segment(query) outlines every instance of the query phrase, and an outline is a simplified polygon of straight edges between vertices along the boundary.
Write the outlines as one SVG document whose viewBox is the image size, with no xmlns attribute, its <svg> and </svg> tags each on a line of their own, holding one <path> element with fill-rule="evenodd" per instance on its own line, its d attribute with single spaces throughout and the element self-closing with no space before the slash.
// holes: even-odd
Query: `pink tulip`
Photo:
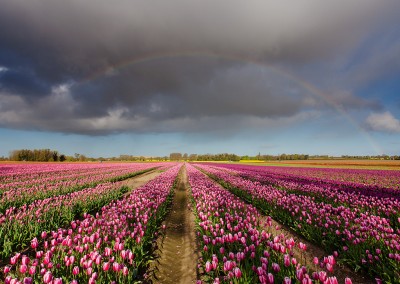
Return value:
<svg viewBox="0 0 400 284">
<path fill-rule="evenodd" d="M 212 264 L 209 262 L 211 261 L 207 261 L 205 265 L 205 270 L 207 273 L 211 271 L 213 267 L 212 268 Z"/>
<path fill-rule="evenodd" d="M 285 277 L 283 281 L 284 284 L 291 284 L 291 279 L 289 277 Z"/>
<path fill-rule="evenodd" d="M 272 273 L 268 273 L 267 278 L 269 282 L 270 283 L 274 283 L 274 277 Z"/>
<path fill-rule="evenodd" d="M 4 281 L 5 284 L 10 284 L 12 279 L 12 277 L 11 276 L 7 276 Z"/>
<path fill-rule="evenodd" d="M 303 271 L 302 269 L 298 269 L 296 272 L 296 276 L 299 281 L 303 281 L 302 280 L 304 276 Z"/>
<path fill-rule="evenodd" d="M 50 283 L 52 281 L 53 277 L 52 273 L 49 271 L 48 271 L 44 274 L 43 278 L 43 282 L 46 283 Z"/>
<path fill-rule="evenodd" d="M 37 248 L 39 244 L 37 238 L 36 237 L 32 240 L 31 241 L 31 246 L 34 250 L 35 249 Z"/>
<path fill-rule="evenodd" d="M 278 273 L 280 271 L 280 267 L 279 264 L 275 263 L 272 263 L 272 268 L 275 273 Z"/>
<path fill-rule="evenodd" d="M 26 273 L 28 269 L 27 265 L 23 264 L 22 264 L 19 269 L 20 273 L 25 274 Z"/>
<path fill-rule="evenodd" d="M 109 256 L 113 253 L 112 252 L 111 248 L 106 247 L 104 250 L 104 254 L 105 256 Z"/>
<path fill-rule="evenodd" d="M 290 260 L 290 256 L 287 254 L 285 254 L 284 257 L 284 264 L 286 267 L 290 266 L 291 262 Z"/>
<path fill-rule="evenodd" d="M 6 274 L 10 272 L 11 268 L 10 266 L 5 266 L 4 269 L 4 274 Z"/>
<path fill-rule="evenodd" d="M 61 278 L 55 278 L 53 282 L 55 284 L 62 284 L 63 282 Z"/>
<path fill-rule="evenodd" d="M 329 272 L 333 272 L 333 265 L 332 265 L 329 263 L 326 264 L 326 268 Z"/>
<path fill-rule="evenodd" d="M 124 276 L 127 276 L 129 274 L 129 270 L 128 267 L 124 266 L 122 269 L 122 272 Z"/>
<path fill-rule="evenodd" d="M 120 269 L 120 267 L 118 263 L 116 262 L 114 262 L 112 266 L 114 272 L 118 272 Z"/>
<path fill-rule="evenodd" d="M 18 258 L 14 256 L 12 258 L 11 256 L 10 262 L 13 266 L 14 265 L 17 263 Z"/>
<path fill-rule="evenodd" d="M 227 260 L 224 264 L 224 271 L 230 271 L 232 270 L 234 266 L 233 262 L 228 260 L 228 262 Z"/>
<path fill-rule="evenodd" d="M 323 282 L 327 279 L 327 273 L 324 271 L 320 271 L 319 274 L 319 279 L 322 283 Z"/>
<path fill-rule="evenodd" d="M 350 278 L 346 277 L 345 280 L 345 284 L 352 284 L 352 280 Z"/>
<path fill-rule="evenodd" d="M 319 264 L 319 260 L 318 257 L 314 257 L 313 260 L 314 265 L 318 265 Z"/>
<path fill-rule="evenodd" d="M 26 277 L 24 278 L 22 283 L 25 284 L 32 284 L 33 283 L 33 279 L 30 277 Z"/>
<path fill-rule="evenodd" d="M 237 278 L 241 278 L 242 274 L 241 270 L 237 267 L 236 266 L 233 270 L 234 276 Z"/>
<path fill-rule="evenodd" d="M 36 272 L 36 266 L 30 266 L 29 270 L 29 274 L 32 275 L 34 275 Z"/>
<path fill-rule="evenodd" d="M 73 275 L 75 275 L 79 274 L 79 267 L 77 266 L 75 266 L 72 271 Z"/>
<path fill-rule="evenodd" d="M 103 262 L 103 268 L 102 266 L 103 270 L 104 271 L 108 271 L 110 267 L 110 263 L 109 262 L 105 262 L 104 264 Z"/>
</svg>

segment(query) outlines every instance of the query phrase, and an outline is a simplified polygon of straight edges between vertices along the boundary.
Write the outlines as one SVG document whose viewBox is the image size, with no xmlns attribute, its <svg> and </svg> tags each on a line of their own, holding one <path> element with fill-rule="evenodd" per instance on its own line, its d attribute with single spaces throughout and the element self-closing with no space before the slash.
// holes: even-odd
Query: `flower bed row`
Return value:
<svg viewBox="0 0 400 284">
<path fill-rule="evenodd" d="M 24 164 L 19 163 L 17 164 L 0 164 L 0 193 L 5 192 L 11 189 L 19 189 L 27 187 L 38 186 L 44 183 L 49 185 L 63 181 L 76 180 L 91 175 L 97 176 L 103 174 L 107 175 L 117 171 L 124 171 L 128 169 L 132 171 L 143 169 L 150 164 L 136 163 L 60 163 L 44 163 L 36 164 L 38 163 Z"/>
<path fill-rule="evenodd" d="M 328 168 L 291 167 L 273 166 L 257 166 L 241 164 L 219 164 L 218 166 L 223 167 L 228 169 L 249 170 L 263 174 L 265 173 L 271 176 L 283 178 L 291 178 L 309 180 L 315 183 L 341 185 L 345 188 L 364 189 L 364 191 L 369 187 L 378 191 L 385 191 L 386 188 L 390 192 L 400 189 L 399 178 L 400 180 L 400 172 L 397 170 L 380 170 L 358 169 Z"/>
<path fill-rule="evenodd" d="M 261 228 L 260 221 L 261 217 L 255 207 L 246 203 L 234 195 L 220 187 L 191 165 L 187 165 L 188 178 L 192 192 L 194 209 L 197 217 L 199 242 L 202 249 L 202 259 L 200 264 L 204 273 L 202 281 L 208 283 L 314 283 L 337 283 L 336 278 L 323 270 L 311 273 L 307 267 L 301 265 L 293 255 L 293 247 L 299 246 L 305 249 L 304 244 L 296 244 L 292 238 L 286 239 L 283 235 L 275 236 Z M 335 262 L 332 255 L 328 260 L 321 265 L 330 271 Z M 351 283 L 351 279 L 346 279 L 347 283 Z"/>
<path fill-rule="evenodd" d="M 400 277 L 400 235 L 391 226 L 388 219 L 342 206 L 334 206 L 321 202 L 315 202 L 313 198 L 309 196 L 292 194 L 269 186 L 262 185 L 258 182 L 244 179 L 237 175 L 233 176 L 224 171 L 218 170 L 205 165 L 197 165 L 237 195 L 251 203 L 280 222 L 286 224 L 312 242 L 320 244 L 328 251 L 338 251 L 342 261 L 348 263 L 356 270 L 361 269 L 370 275 L 394 284 Z"/>
<path fill-rule="evenodd" d="M 98 214 L 84 214 L 83 218 L 72 221 L 69 227 L 56 229 L 49 233 L 43 232 L 40 239 L 33 238 L 31 245 L 35 252 L 32 257 L 18 253 L 11 258 L 10 264 L 4 268 L 5 278 L 5 283 L 46 283 L 131 283 L 143 277 L 143 269 L 148 265 L 152 243 L 162 219 L 166 213 L 167 206 L 171 199 L 171 195 L 180 165 L 176 165 L 150 182 L 135 190 L 128 196 L 104 206 Z"/>
<path fill-rule="evenodd" d="M 14 182 L 10 182 L 2 185 L 3 189 L 0 200 L 0 213 L 4 213 L 9 207 L 18 207 L 35 201 L 35 200 L 48 198 L 73 192 L 89 187 L 93 187 L 98 184 L 110 181 L 114 182 L 139 175 L 162 165 L 160 164 L 117 164 L 111 167 L 97 167 L 87 170 L 81 171 L 78 163 L 75 173 L 74 168 L 67 171 L 53 172 L 46 172 L 43 176 L 38 173 L 34 173 L 34 178 L 24 175 L 20 177 L 14 177 Z M 38 164 L 37 167 L 42 167 L 42 164 Z"/>
<path fill-rule="evenodd" d="M 283 190 L 290 194 L 303 195 L 311 197 L 314 201 L 319 202 L 328 203 L 336 207 L 341 206 L 349 207 L 359 215 L 357 212 L 371 214 L 389 219 L 390 225 L 395 231 L 400 228 L 399 218 L 400 216 L 400 198 L 383 196 L 379 196 L 379 191 L 377 188 L 372 195 L 369 191 L 365 192 L 362 187 L 357 189 L 351 188 L 345 188 L 329 183 L 318 182 L 304 178 L 298 178 L 283 176 L 276 176 L 272 175 L 266 170 L 259 169 L 264 167 L 246 166 L 242 167 L 236 166 L 232 172 L 234 174 L 249 180 L 259 182 L 263 185 L 270 185 L 278 189 Z M 213 166 L 216 170 L 226 168 L 227 165 Z"/>
<path fill-rule="evenodd" d="M 0 254 L 1 258 L 9 257 L 13 252 L 22 250 L 28 247 L 31 239 L 39 236 L 42 231 L 49 231 L 68 224 L 73 220 L 80 217 L 85 212 L 90 212 L 98 210 L 103 206 L 123 196 L 129 189 L 120 183 L 104 183 L 92 188 L 88 188 L 80 191 L 36 201 L 28 205 L 25 205 L 18 208 L 14 207 L 7 209 L 5 213 L 0 215 L 0 244 L 2 244 Z"/>
<path fill-rule="evenodd" d="M 346 169 L 324 169 L 325 176 L 317 177 L 312 175 L 313 171 L 320 171 L 323 169 L 308 168 L 286 168 L 282 171 L 282 167 L 265 167 L 245 165 L 223 164 L 219 164 L 218 167 L 226 169 L 230 171 L 237 172 L 241 175 L 247 175 L 248 177 L 255 178 L 260 181 L 267 184 L 274 184 L 276 183 L 285 185 L 293 183 L 313 186 L 318 185 L 325 188 L 333 188 L 348 193 L 355 193 L 359 195 L 380 198 L 385 197 L 395 199 L 400 199 L 399 183 L 400 175 L 400 171 L 364 170 L 356 170 L 357 174 L 354 174 L 349 177 L 347 172 L 352 170 Z M 303 172 L 306 175 L 298 175 Z M 341 173 L 342 177 L 338 178 Z M 296 174 L 292 173 L 294 170 Z M 356 175 L 357 179 L 354 178 Z"/>
</svg>

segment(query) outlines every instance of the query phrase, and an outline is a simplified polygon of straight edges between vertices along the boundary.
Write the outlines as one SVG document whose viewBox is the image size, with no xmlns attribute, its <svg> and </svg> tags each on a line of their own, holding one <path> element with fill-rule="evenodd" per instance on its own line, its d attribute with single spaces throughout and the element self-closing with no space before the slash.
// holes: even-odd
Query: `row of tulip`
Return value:
<svg viewBox="0 0 400 284">
<path fill-rule="evenodd" d="M 35 163 L 21 164 L 0 164 L 0 192 L 5 192 L 10 189 L 17 188 L 31 187 L 35 185 L 39 185 L 43 183 L 50 184 L 72 179 L 77 180 L 81 177 L 89 175 L 109 174 L 119 170 L 123 171 L 133 167 L 147 166 L 145 164 L 123 163 L 54 163 L 43 163 L 39 164 Z M 57 179 L 54 178 L 56 175 Z"/>
<path fill-rule="evenodd" d="M 252 181 L 257 181 L 264 185 L 269 185 L 293 194 L 311 196 L 314 201 L 328 203 L 336 207 L 341 206 L 349 207 L 357 213 L 367 213 L 386 218 L 388 219 L 391 226 L 395 230 L 400 229 L 399 216 L 400 218 L 400 199 L 395 196 L 387 197 L 377 195 L 380 189 L 376 188 L 373 195 L 366 193 L 361 187 L 355 190 L 351 188 L 344 189 L 342 186 L 338 187 L 333 184 L 328 183 L 316 182 L 311 179 L 305 178 L 297 178 L 285 176 L 276 176 L 270 173 L 268 168 L 264 167 L 248 166 L 241 167 L 235 165 L 233 170 L 229 165 L 231 173 Z M 224 165 L 223 169 L 228 165 Z"/>
<path fill-rule="evenodd" d="M 9 257 L 13 252 L 23 250 L 27 248 L 31 239 L 39 236 L 42 231 L 48 231 L 56 229 L 69 223 L 76 218 L 80 217 L 84 213 L 98 210 L 103 206 L 123 196 L 129 190 L 119 182 L 116 183 L 108 183 L 100 184 L 94 187 L 71 193 L 41 200 L 37 200 L 28 205 L 24 205 L 18 208 L 14 207 L 7 209 L 5 213 L 0 215 L 0 244 L 3 244 L 0 253 L 1 258 Z"/>
<path fill-rule="evenodd" d="M 286 224 L 309 240 L 323 246 L 328 251 L 338 251 L 341 256 L 341 260 L 356 269 L 361 269 L 373 277 L 395 284 L 400 278 L 400 238 L 399 230 L 394 230 L 388 219 L 352 208 L 341 206 L 334 206 L 328 203 L 315 201 L 313 197 L 291 193 L 268 186 L 243 178 L 236 174 L 232 175 L 225 170 L 221 170 L 205 165 L 196 165 L 237 195 L 251 203 L 282 223 Z"/>
<path fill-rule="evenodd" d="M 6 284 L 13 283 L 132 283 L 143 277 L 143 272 L 149 261 L 153 241 L 156 236 L 167 210 L 180 166 L 179 164 L 172 167 L 153 180 L 133 191 L 128 195 L 105 206 L 96 214 L 84 214 L 82 219 L 73 220 L 68 227 L 56 229 L 50 232 L 43 231 L 40 238 L 35 238 L 31 241 L 32 255 L 15 254 L 10 260 L 10 264 L 3 269 Z"/>
<path fill-rule="evenodd" d="M 232 164 L 221 164 L 217 166 L 234 171 L 238 171 L 242 174 L 247 171 L 252 173 L 252 177 L 256 177 L 266 182 L 270 182 L 276 180 L 289 183 L 303 183 L 307 185 L 320 185 L 324 187 L 329 187 L 338 189 L 349 193 L 353 192 L 364 195 L 380 198 L 384 197 L 400 199 L 400 186 L 399 182 L 400 176 L 400 172 L 392 170 L 362 170 L 340 169 L 301 168 L 285 167 L 269 167 Z"/>
<path fill-rule="evenodd" d="M 18 207 L 35 201 L 35 200 L 48 198 L 73 192 L 102 183 L 109 181 L 116 181 L 121 180 L 138 175 L 151 170 L 162 165 L 148 164 L 117 164 L 105 167 L 93 167 L 88 170 L 80 170 L 81 164 L 77 164 L 76 168 L 68 166 L 69 170 L 62 170 L 54 172 L 46 172 L 43 174 L 36 172 L 30 177 L 25 174 L 19 177 L 14 175 L 13 182 L 2 183 L 3 189 L 0 200 L 0 213 L 4 213 L 9 207 Z M 37 164 L 36 167 L 41 168 L 43 164 Z"/>
<path fill-rule="evenodd" d="M 266 225 L 262 224 L 261 217 L 256 208 L 246 203 L 234 195 L 219 186 L 191 165 L 187 165 L 188 178 L 192 193 L 194 210 L 198 227 L 199 245 L 202 249 L 202 257 L 200 263 L 203 271 L 203 275 L 200 282 L 215 283 L 337 283 L 337 279 L 332 273 L 335 260 L 334 256 L 327 257 L 320 264 L 318 258 L 314 264 L 314 272 L 308 267 L 301 265 L 294 256 L 294 248 L 298 246 L 305 251 L 306 247 L 303 243 L 297 243 L 291 238 L 287 238 L 282 234 L 274 237 L 269 231 L 271 224 L 271 219 L 267 218 Z M 345 283 L 351 283 L 351 279 L 347 278 Z"/>
<path fill-rule="evenodd" d="M 400 185 L 398 182 L 400 175 L 398 171 L 390 170 L 353 169 L 333 168 L 318 168 L 296 167 L 281 167 L 277 166 L 275 167 L 268 167 L 268 172 L 284 176 L 289 176 L 313 179 L 317 182 L 330 180 L 328 181 L 342 182 L 348 185 L 354 183 L 356 186 L 361 185 L 367 185 L 376 186 L 380 188 L 396 189 L 400 189 Z M 265 171 L 265 167 L 261 167 L 258 169 Z"/>
</svg>

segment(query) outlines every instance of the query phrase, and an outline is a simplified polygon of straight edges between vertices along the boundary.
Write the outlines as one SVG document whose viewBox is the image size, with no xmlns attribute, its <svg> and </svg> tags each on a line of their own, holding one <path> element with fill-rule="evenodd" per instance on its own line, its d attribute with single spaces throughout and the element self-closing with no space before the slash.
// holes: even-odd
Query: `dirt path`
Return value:
<svg viewBox="0 0 400 284">
<path fill-rule="evenodd" d="M 138 176 L 133 177 L 122 181 L 122 183 L 132 189 L 133 189 L 137 188 L 151 180 L 155 178 L 162 173 L 158 170 L 152 170 L 154 171 L 147 172 Z"/>
<path fill-rule="evenodd" d="M 178 185 L 175 191 L 174 198 L 172 202 L 172 208 L 165 221 L 166 229 L 165 236 L 159 246 L 160 254 L 154 272 L 154 278 L 153 283 L 161 283 L 165 284 L 174 283 L 183 283 L 185 284 L 196 283 L 197 275 L 197 262 L 198 258 L 195 231 L 195 221 L 194 216 L 190 209 L 190 202 L 189 197 L 187 175 L 185 166 L 183 166 L 180 173 Z"/>
</svg>

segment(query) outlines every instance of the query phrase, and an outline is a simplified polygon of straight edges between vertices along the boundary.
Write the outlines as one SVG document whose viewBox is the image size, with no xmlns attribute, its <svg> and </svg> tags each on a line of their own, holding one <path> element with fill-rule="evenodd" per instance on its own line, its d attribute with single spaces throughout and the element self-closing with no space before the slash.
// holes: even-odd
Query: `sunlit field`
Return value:
<svg viewBox="0 0 400 284">
<path fill-rule="evenodd" d="M 362 169 L 381 169 L 396 170 L 400 170 L 400 160 L 355 160 L 337 159 L 337 160 L 322 159 L 320 160 L 299 160 L 271 161 L 267 161 L 269 162 L 253 160 L 248 161 L 244 160 L 240 161 L 240 163 L 247 164 L 266 166 L 277 166 L 300 167 L 316 167 L 339 168 Z"/>
<path fill-rule="evenodd" d="M 179 240 L 193 234 L 188 244 L 195 258 L 186 253 L 178 261 L 200 269 L 192 275 L 179 276 L 182 282 L 194 280 L 200 283 L 371 283 L 377 282 L 398 283 L 400 262 L 400 171 L 298 167 L 258 166 L 244 164 L 163 162 L 165 163 L 4 163 L 0 164 L 0 257 L 1 273 L 4 283 L 115 283 L 154 282 L 165 277 L 162 265 L 174 268 L 162 260 L 177 249 L 172 240 Z M 183 199 L 182 210 L 174 208 L 175 216 L 168 212 L 179 204 Z M 180 220 L 172 226 L 171 217 Z M 187 229 L 177 231 L 180 225 Z"/>
</svg>

